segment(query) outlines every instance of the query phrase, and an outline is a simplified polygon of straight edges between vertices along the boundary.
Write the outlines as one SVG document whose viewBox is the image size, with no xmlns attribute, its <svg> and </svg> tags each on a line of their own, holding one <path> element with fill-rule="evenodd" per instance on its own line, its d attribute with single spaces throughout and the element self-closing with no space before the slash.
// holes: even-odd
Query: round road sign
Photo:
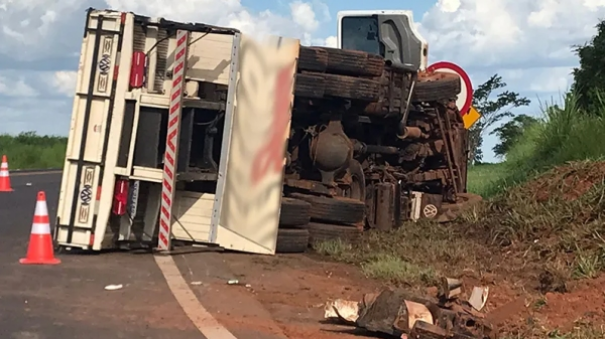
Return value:
<svg viewBox="0 0 605 339">
<path fill-rule="evenodd" d="M 455 64 L 449 62 L 441 61 L 443 62 L 438 62 L 431 65 L 427 68 L 427 71 L 432 72 L 443 72 L 454 73 L 459 75 L 461 79 L 461 91 L 459 95 L 456 103 L 461 115 L 467 114 L 469 111 L 472 103 L 473 93 L 472 85 L 470 79 L 468 75 L 462 68 Z"/>
</svg>

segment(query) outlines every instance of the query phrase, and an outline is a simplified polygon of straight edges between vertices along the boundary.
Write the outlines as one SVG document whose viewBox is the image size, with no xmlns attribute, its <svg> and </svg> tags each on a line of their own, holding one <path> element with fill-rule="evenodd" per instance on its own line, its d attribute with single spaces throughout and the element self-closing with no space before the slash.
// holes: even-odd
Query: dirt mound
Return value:
<svg viewBox="0 0 605 339">
<path fill-rule="evenodd" d="M 517 191 L 538 202 L 544 202 L 554 198 L 569 200 L 575 200 L 582 196 L 596 185 L 602 184 L 605 177 L 605 162 L 576 162 L 561 166 L 556 167 L 544 174 L 524 185 L 515 189 Z"/>
<path fill-rule="evenodd" d="M 522 185 L 511 189 L 503 195 L 485 203 L 457 223 L 461 235 L 492 252 L 488 258 L 479 258 L 476 262 L 476 267 L 496 275 L 499 285 L 514 285 L 519 294 L 513 293 L 499 301 L 509 301 L 500 307 L 514 308 L 502 318 L 508 333 L 530 338 L 545 337 L 544 329 L 568 332 L 578 328 L 580 322 L 602 325 L 604 295 L 600 287 L 604 279 L 602 273 L 605 269 L 605 162 L 576 162 L 557 167 Z M 584 333 L 581 337 L 592 337 Z"/>
</svg>

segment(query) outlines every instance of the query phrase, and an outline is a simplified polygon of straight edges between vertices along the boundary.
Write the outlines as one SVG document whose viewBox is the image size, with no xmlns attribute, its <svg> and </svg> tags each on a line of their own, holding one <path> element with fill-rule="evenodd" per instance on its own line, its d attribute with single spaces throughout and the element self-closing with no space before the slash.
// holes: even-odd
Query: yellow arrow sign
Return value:
<svg viewBox="0 0 605 339">
<path fill-rule="evenodd" d="M 482 116 L 472 105 L 468 113 L 462 116 L 465 128 L 470 129 Z"/>
</svg>

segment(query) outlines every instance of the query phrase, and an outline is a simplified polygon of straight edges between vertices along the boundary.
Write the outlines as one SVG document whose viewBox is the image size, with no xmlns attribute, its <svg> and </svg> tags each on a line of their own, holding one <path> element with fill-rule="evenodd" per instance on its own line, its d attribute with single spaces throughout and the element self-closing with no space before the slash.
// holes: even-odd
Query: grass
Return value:
<svg viewBox="0 0 605 339">
<path fill-rule="evenodd" d="M 543 108 L 543 115 L 541 121 L 526 132 L 521 139 L 507 155 L 507 159 L 504 163 L 473 166 L 469 171 L 469 191 L 479 194 L 485 197 L 492 197 L 503 192 L 508 188 L 531 179 L 554 166 L 570 161 L 593 160 L 601 160 L 605 155 L 605 123 L 605 102 L 595 106 L 594 111 L 584 112 L 578 108 L 577 101 L 578 96 L 572 93 L 563 97 L 563 108 L 558 107 L 554 102 Z"/>
<path fill-rule="evenodd" d="M 506 177 L 507 171 L 505 164 L 500 163 L 488 164 L 480 164 L 469 167 L 468 174 L 468 183 L 467 187 L 468 191 L 485 197 L 492 195 L 495 193 L 491 191 L 496 183 L 501 179 Z"/>
<path fill-rule="evenodd" d="M 35 169 L 62 168 L 66 150 L 67 138 L 55 136 L 40 136 L 33 132 L 24 132 L 17 135 L 0 134 L 0 153 L 8 156 L 9 166 L 10 170 L 25 169 Z"/>
</svg>

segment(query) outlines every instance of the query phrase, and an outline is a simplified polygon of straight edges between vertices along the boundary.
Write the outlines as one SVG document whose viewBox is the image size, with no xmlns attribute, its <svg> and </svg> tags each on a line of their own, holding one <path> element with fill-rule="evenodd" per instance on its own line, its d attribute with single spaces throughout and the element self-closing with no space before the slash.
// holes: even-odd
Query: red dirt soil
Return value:
<svg viewBox="0 0 605 339">
<path fill-rule="evenodd" d="M 273 257 L 224 254 L 224 261 L 232 272 L 237 272 L 241 284 L 250 284 L 248 288 L 241 286 L 242 292 L 251 293 L 269 311 L 270 316 L 290 339 L 338 339 L 372 337 L 356 334 L 351 327 L 328 324 L 323 319 L 325 301 L 341 298 L 352 300 L 360 300 L 364 294 L 378 291 L 383 287 L 382 283 L 363 277 L 358 267 L 340 263 L 327 262 L 313 255 L 280 255 Z M 510 276 L 504 271 L 491 274 L 481 274 L 469 271 L 462 277 L 465 291 L 470 291 L 473 286 L 490 286 L 489 300 L 484 310 L 488 319 L 505 333 L 528 334 L 531 330 L 529 324 L 535 324 L 534 329 L 569 331 L 581 321 L 597 324 L 605 323 L 605 275 L 593 280 L 578 282 L 569 282 L 569 293 L 549 293 L 541 295 L 525 281 Z M 605 177 L 605 161 L 579 166 L 562 166 L 514 190 L 543 202 L 553 196 L 571 200 L 577 199 L 595 185 L 602 182 Z M 261 320 L 257 320 L 256 325 L 260 330 L 265 327 L 272 332 L 269 325 L 265 326 Z M 542 338 L 544 334 L 536 337 L 528 335 L 524 338 Z M 234 288 L 223 284 L 223 288 Z"/>
<path fill-rule="evenodd" d="M 231 270 L 241 276 L 240 283 L 250 285 L 249 289 L 264 306 L 282 329 L 285 335 L 291 339 L 358 339 L 363 338 L 356 329 L 346 326 L 326 323 L 324 319 L 324 306 L 326 301 L 342 298 L 352 300 L 361 300 L 363 294 L 380 290 L 380 284 L 361 275 L 358 268 L 344 264 L 320 261 L 308 255 L 282 255 L 274 257 L 244 256 L 233 254 L 234 258 L 230 260 L 231 254 L 225 254 L 225 260 Z"/>
<path fill-rule="evenodd" d="M 573 165 L 567 165 L 556 167 L 537 178 L 533 181 L 521 186 L 519 190 L 534 197 L 537 202 L 543 202 L 554 196 L 560 197 L 567 200 L 575 200 L 590 190 L 594 185 L 603 181 L 605 177 L 605 162 L 594 162 L 587 164 Z"/>
<path fill-rule="evenodd" d="M 339 263 L 323 262 L 311 255 L 293 255 L 270 257 L 238 256 L 233 260 L 229 260 L 230 254 L 225 254 L 225 261 L 233 271 L 241 275 L 240 283 L 249 284 L 248 293 L 253 293 L 268 311 L 273 319 L 289 339 L 334 339 L 373 338 L 370 334 L 363 334 L 347 326 L 330 324 L 325 321 L 323 315 L 323 307 L 326 301 L 341 298 L 352 300 L 360 300 L 363 294 L 377 291 L 384 287 L 379 282 L 363 277 L 357 267 Z M 526 331 L 528 321 L 551 330 L 570 331 L 579 320 L 592 320 L 598 323 L 599 319 L 605 319 L 605 294 L 602 287 L 605 283 L 605 276 L 589 281 L 581 282 L 571 288 L 571 293 L 549 293 L 542 297 L 534 293 L 527 293 L 521 283 L 511 283 L 500 277 L 489 275 L 477 277 L 471 272 L 463 277 L 465 291 L 470 291 L 473 286 L 485 285 L 490 287 L 490 295 L 484 312 L 489 320 L 506 333 Z M 275 331 L 257 318 L 254 323 L 258 330 Z M 546 300 L 542 307 L 535 306 L 540 299 Z M 224 286 L 230 290 L 234 287 Z"/>
</svg>

